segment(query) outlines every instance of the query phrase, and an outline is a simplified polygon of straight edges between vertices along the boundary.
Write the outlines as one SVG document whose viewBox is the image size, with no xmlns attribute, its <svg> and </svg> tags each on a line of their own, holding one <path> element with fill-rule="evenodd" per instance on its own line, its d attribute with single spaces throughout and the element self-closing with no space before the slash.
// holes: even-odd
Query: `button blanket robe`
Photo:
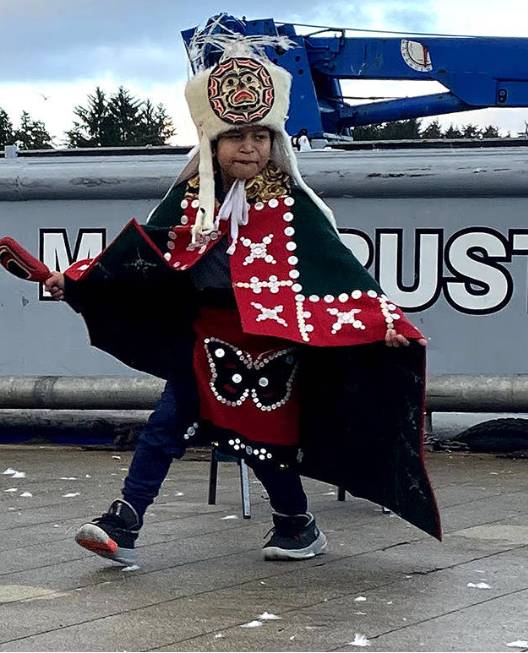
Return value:
<svg viewBox="0 0 528 653">
<path fill-rule="evenodd" d="M 433 536 L 441 538 L 439 515 L 423 462 L 423 436 L 425 349 L 415 341 L 423 336 L 385 296 L 380 287 L 349 251 L 317 206 L 303 191 L 294 188 L 287 193 L 251 203 L 248 224 L 241 226 L 237 246 L 229 261 L 237 315 L 243 337 L 271 338 L 282 347 L 264 361 L 216 336 L 213 322 L 209 331 L 214 340 L 207 339 L 211 375 L 208 382 L 216 398 L 233 411 L 250 406 L 263 417 L 270 410 L 279 418 L 293 382 L 293 358 L 287 355 L 291 348 L 296 352 L 294 398 L 298 406 L 298 438 L 285 444 L 249 437 L 220 427 L 206 410 L 195 442 L 214 441 L 228 453 L 248 457 L 256 454 L 270 463 L 291 466 L 301 474 L 346 488 L 350 493 L 386 507 Z M 85 319 L 92 344 L 132 367 L 167 379 L 177 361 L 170 355 L 176 339 L 191 336 L 200 313 L 198 295 L 188 270 L 228 235 L 228 224 L 220 221 L 217 230 L 192 243 L 191 232 L 198 204 L 196 191 L 184 182 L 173 188 L 143 227 L 133 220 L 93 262 L 76 264 L 66 272 L 66 299 Z M 409 347 L 386 347 L 384 338 L 389 327 L 411 340 Z M 284 389 L 268 395 L 264 392 L 272 377 Z M 217 385 L 228 370 L 234 382 Z M 243 393 L 234 386 L 241 381 L 248 385 Z"/>
</svg>

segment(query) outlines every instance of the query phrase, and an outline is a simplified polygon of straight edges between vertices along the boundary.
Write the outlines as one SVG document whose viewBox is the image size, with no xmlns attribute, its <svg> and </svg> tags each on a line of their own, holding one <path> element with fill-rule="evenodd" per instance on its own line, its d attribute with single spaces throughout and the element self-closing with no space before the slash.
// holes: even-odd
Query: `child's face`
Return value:
<svg viewBox="0 0 528 653">
<path fill-rule="evenodd" d="M 270 158 L 272 141 L 270 132 L 267 128 L 257 127 L 242 127 L 225 132 L 218 137 L 216 152 L 216 157 L 224 178 L 228 180 L 240 179 L 245 180 L 253 178 L 264 169 Z"/>
</svg>

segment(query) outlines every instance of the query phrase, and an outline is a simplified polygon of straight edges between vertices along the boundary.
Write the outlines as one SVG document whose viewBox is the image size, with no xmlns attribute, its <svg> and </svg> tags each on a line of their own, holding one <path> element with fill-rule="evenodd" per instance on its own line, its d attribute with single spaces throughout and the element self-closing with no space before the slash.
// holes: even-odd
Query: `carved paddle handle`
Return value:
<svg viewBox="0 0 528 653">
<path fill-rule="evenodd" d="M 7 271 L 21 279 L 43 283 L 51 276 L 51 272 L 47 266 L 27 251 L 11 237 L 0 238 L 0 263 Z"/>
</svg>

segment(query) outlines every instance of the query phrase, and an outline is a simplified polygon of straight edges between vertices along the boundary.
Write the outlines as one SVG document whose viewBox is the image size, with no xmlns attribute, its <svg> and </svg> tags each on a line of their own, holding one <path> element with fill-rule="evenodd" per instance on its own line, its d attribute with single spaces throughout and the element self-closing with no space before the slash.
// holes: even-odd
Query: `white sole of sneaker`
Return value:
<svg viewBox="0 0 528 653">
<path fill-rule="evenodd" d="M 322 554 L 326 553 L 327 547 L 327 539 L 323 532 L 320 532 L 318 538 L 308 547 L 295 550 L 283 549 L 279 547 L 267 547 L 263 550 L 264 560 L 302 560 L 309 559 Z"/>
<path fill-rule="evenodd" d="M 135 564 L 137 558 L 135 549 L 129 549 L 121 547 L 102 529 L 96 525 L 88 523 L 82 526 L 77 532 L 75 536 L 75 541 L 84 548 L 100 556 L 125 566 L 129 566 Z"/>
</svg>

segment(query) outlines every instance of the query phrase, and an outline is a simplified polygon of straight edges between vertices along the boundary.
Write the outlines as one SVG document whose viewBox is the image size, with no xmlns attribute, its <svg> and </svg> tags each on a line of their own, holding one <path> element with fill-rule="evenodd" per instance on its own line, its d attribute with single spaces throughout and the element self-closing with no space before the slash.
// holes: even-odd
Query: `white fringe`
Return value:
<svg viewBox="0 0 528 653">
<path fill-rule="evenodd" d="M 231 243 L 226 252 L 230 255 L 235 252 L 239 233 L 239 226 L 248 225 L 249 211 L 249 206 L 247 202 L 245 186 L 245 180 L 237 179 L 233 183 L 218 213 L 215 226 L 217 227 L 220 220 L 230 220 L 230 229 Z"/>
</svg>

